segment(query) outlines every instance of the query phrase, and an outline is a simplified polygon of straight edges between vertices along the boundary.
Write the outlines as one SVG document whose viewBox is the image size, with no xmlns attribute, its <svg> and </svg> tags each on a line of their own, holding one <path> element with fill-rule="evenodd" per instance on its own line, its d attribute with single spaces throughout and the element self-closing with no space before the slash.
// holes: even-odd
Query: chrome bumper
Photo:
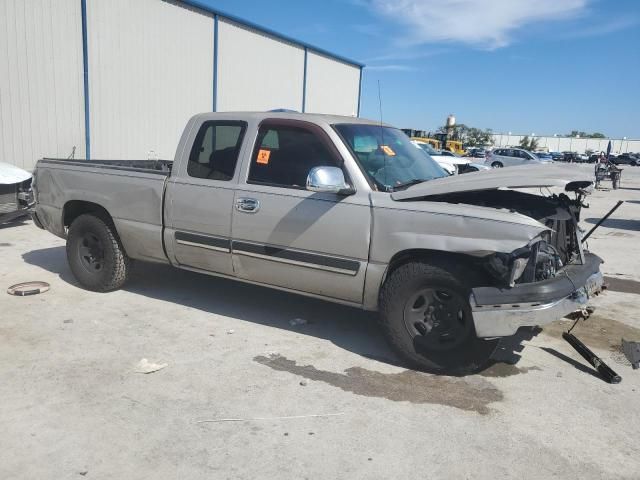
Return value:
<svg viewBox="0 0 640 480">
<path fill-rule="evenodd" d="M 477 337 L 481 338 L 509 336 L 515 334 L 519 327 L 542 325 L 550 323 L 587 306 L 588 299 L 602 290 L 603 280 L 603 274 L 598 271 L 587 278 L 585 284 L 574 292 L 567 296 L 549 303 L 529 303 L 494 305 L 479 305 L 472 293 L 470 300 Z"/>
</svg>

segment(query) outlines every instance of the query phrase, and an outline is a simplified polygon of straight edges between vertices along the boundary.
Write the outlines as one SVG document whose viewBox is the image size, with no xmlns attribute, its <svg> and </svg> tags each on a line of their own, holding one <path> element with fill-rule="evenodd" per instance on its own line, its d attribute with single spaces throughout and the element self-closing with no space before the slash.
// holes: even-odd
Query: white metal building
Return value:
<svg viewBox="0 0 640 480">
<path fill-rule="evenodd" d="M 570 151 L 580 153 L 585 153 L 586 151 L 601 152 L 607 150 L 608 142 L 611 141 L 612 145 L 612 152 L 616 154 L 631 152 L 640 152 L 640 139 L 617 139 L 603 138 L 605 139 L 556 136 L 543 136 L 535 135 L 534 137 L 538 142 L 538 147 L 558 152 Z M 520 142 L 525 136 L 517 134 L 492 134 L 494 147 L 513 146 L 518 146 Z"/>
<path fill-rule="evenodd" d="M 359 115 L 362 65 L 216 10 L 197 0 L 0 0 L 0 160 L 31 170 L 39 157 L 68 157 L 75 146 L 75 158 L 171 159 L 186 121 L 193 114 L 206 111 L 260 111 L 282 108 L 305 112 Z"/>
</svg>

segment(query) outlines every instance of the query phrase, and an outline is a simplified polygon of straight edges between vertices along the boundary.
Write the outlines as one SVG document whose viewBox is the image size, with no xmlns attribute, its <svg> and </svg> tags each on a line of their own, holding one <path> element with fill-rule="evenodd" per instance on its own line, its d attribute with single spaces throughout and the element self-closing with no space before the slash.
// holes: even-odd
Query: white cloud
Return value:
<svg viewBox="0 0 640 480">
<path fill-rule="evenodd" d="M 560 20 L 574 17 L 584 12 L 589 0 L 369 0 L 368 5 L 377 13 L 391 20 L 402 24 L 408 27 L 408 33 L 403 39 L 404 43 L 413 45 L 443 41 L 463 43 L 490 49 L 503 47 L 509 44 L 514 31 L 528 24 L 539 22 Z"/>
</svg>

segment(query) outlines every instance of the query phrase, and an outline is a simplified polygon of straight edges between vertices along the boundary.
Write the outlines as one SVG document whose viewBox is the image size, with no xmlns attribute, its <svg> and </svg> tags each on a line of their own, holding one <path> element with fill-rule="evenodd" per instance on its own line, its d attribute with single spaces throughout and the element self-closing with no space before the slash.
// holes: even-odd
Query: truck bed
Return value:
<svg viewBox="0 0 640 480">
<path fill-rule="evenodd" d="M 37 164 L 35 174 L 35 189 L 37 196 L 37 216 L 43 227 L 61 237 L 65 237 L 69 212 L 82 210 L 82 205 L 90 204 L 104 209 L 112 219 L 122 242 L 131 258 L 154 261 L 166 261 L 162 242 L 163 220 L 163 198 L 165 185 L 171 171 L 172 162 L 164 160 L 92 160 L 43 158 Z"/>
</svg>

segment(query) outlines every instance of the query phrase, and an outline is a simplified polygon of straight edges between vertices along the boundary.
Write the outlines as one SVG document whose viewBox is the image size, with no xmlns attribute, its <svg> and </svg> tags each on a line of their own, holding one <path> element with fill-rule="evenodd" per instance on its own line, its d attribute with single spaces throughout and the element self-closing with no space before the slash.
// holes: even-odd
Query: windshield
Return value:
<svg viewBox="0 0 640 480">
<path fill-rule="evenodd" d="M 449 175 L 421 148 L 412 143 L 405 133 L 397 129 L 383 126 L 360 124 L 339 124 L 334 126 L 357 158 L 365 173 L 375 184 L 379 190 L 391 191 L 407 187 L 413 184 Z"/>
</svg>

